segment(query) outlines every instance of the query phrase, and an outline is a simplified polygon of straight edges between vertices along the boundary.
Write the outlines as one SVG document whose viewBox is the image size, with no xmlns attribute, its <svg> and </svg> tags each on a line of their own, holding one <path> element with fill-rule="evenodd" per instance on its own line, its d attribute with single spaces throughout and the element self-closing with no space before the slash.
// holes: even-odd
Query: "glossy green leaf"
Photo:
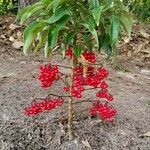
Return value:
<svg viewBox="0 0 150 150">
<path fill-rule="evenodd" d="M 107 11 L 113 7 L 113 5 L 114 5 L 112 0 L 108 1 L 107 2 L 103 7 L 103 12 Z"/>
<path fill-rule="evenodd" d="M 91 32 L 96 42 L 96 46 L 98 50 L 99 48 L 99 43 L 98 34 L 96 30 L 95 29 Z"/>
<path fill-rule="evenodd" d="M 69 21 L 70 16 L 69 15 L 65 15 L 60 19 L 56 22 L 56 23 L 58 30 L 60 30 L 64 28 L 65 28 L 66 23 Z"/>
<path fill-rule="evenodd" d="M 33 22 L 27 26 L 25 30 L 24 31 L 23 38 L 24 36 L 24 44 L 23 51 L 26 56 L 28 53 L 28 51 L 35 38 L 36 38 L 38 33 L 42 30 L 43 27 L 44 29 L 45 23 L 43 22 L 39 22 L 35 21 Z"/>
<path fill-rule="evenodd" d="M 35 53 L 37 54 L 40 50 L 40 48 L 44 45 L 48 35 L 48 30 L 44 30 L 40 33 L 39 38 L 39 42 L 36 46 L 34 50 Z"/>
<path fill-rule="evenodd" d="M 54 13 L 56 9 L 62 0 L 54 0 L 53 3 L 53 11 Z"/>
<path fill-rule="evenodd" d="M 93 41 L 91 40 L 92 38 L 91 34 L 87 33 L 83 33 L 82 37 L 83 35 L 83 38 L 85 45 L 84 45 L 87 49 L 92 50 L 93 48 Z"/>
<path fill-rule="evenodd" d="M 41 2 L 37 2 L 39 3 L 36 3 L 32 6 L 28 7 L 28 9 L 25 8 L 25 10 L 23 9 L 20 13 L 19 15 L 18 13 L 18 19 L 20 16 L 20 22 L 21 24 L 27 20 L 28 18 L 32 16 L 36 13 L 42 10 L 43 8 L 43 6 Z"/>
<path fill-rule="evenodd" d="M 48 40 L 45 45 L 44 50 L 45 58 L 49 58 L 50 55 L 52 50 L 48 45 Z"/>
<path fill-rule="evenodd" d="M 93 31 L 95 27 L 95 23 L 93 18 L 91 16 L 88 21 L 88 27 L 90 31 Z"/>
<path fill-rule="evenodd" d="M 50 24 L 54 23 L 60 19 L 65 15 L 70 15 L 70 11 L 68 7 L 64 6 L 63 6 L 59 8 L 58 8 L 53 15 L 49 18 L 47 22 Z"/>
<path fill-rule="evenodd" d="M 109 44 L 110 46 L 111 41 L 111 37 L 109 33 L 105 34 L 106 35 L 102 38 L 104 38 L 102 46 L 104 48 L 108 47 Z"/>
<path fill-rule="evenodd" d="M 81 56 L 82 52 L 82 47 L 78 45 L 78 46 L 75 47 L 74 54 L 79 58 Z"/>
<path fill-rule="evenodd" d="M 113 50 L 111 45 L 109 43 L 109 45 L 105 47 L 107 55 L 108 55 L 108 58 L 110 58 L 112 54 Z"/>
<path fill-rule="evenodd" d="M 74 37 L 76 33 L 73 31 L 71 32 L 69 32 L 66 37 L 65 42 L 68 46 L 69 45 L 72 44 L 73 40 Z"/>
<path fill-rule="evenodd" d="M 47 6 L 55 0 L 39 0 L 46 6 Z"/>
<path fill-rule="evenodd" d="M 99 0 L 89 0 L 90 6 L 93 10 L 94 7 L 99 7 L 100 5 Z"/>
<path fill-rule="evenodd" d="M 96 40 L 96 46 L 98 50 L 99 48 L 99 44 L 98 33 L 95 29 L 91 30 L 88 24 L 82 24 L 83 26 L 89 30 L 89 32 L 93 35 L 95 42 Z"/>
<path fill-rule="evenodd" d="M 126 32 L 127 32 L 130 37 L 131 33 L 133 21 L 131 14 L 127 13 L 128 12 L 124 12 L 120 14 L 119 17 L 121 24 Z"/>
<path fill-rule="evenodd" d="M 113 45 L 112 50 L 113 48 L 112 55 L 113 55 L 112 62 L 115 66 L 116 64 L 115 65 L 116 61 L 118 51 L 116 45 Z"/>
<path fill-rule="evenodd" d="M 19 12 L 17 15 L 16 19 L 17 21 L 20 20 L 20 19 L 24 14 L 28 12 L 31 7 L 30 5 L 21 10 Z"/>
<path fill-rule="evenodd" d="M 59 32 L 58 28 L 55 27 L 52 31 L 50 30 L 48 34 L 48 47 L 50 47 L 52 49 L 56 46 L 58 38 L 58 32 Z"/>
<path fill-rule="evenodd" d="M 64 43 L 61 44 L 61 49 L 60 47 L 63 58 L 65 57 L 66 53 L 66 48 Z"/>
<path fill-rule="evenodd" d="M 96 7 L 92 10 L 92 14 L 97 26 L 99 26 L 100 22 L 101 13 L 102 11 L 102 7 L 98 6 L 100 7 Z"/>
<path fill-rule="evenodd" d="M 120 24 L 119 20 L 117 16 L 113 16 L 112 19 L 111 32 L 112 44 L 114 44 L 118 39 L 119 34 L 120 30 Z"/>
</svg>

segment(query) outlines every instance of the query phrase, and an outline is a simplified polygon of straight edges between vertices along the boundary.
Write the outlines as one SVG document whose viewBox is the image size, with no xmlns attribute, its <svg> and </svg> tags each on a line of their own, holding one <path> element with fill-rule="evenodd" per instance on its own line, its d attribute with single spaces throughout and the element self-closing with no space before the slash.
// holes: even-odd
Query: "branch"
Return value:
<svg viewBox="0 0 150 150">
<path fill-rule="evenodd" d="M 88 99 L 86 100 L 78 101 L 73 103 L 73 104 L 77 104 L 85 102 L 93 102 L 93 100 Z"/>
<path fill-rule="evenodd" d="M 59 79 L 67 86 L 69 86 L 67 81 L 62 79 L 62 78 Z M 65 79 L 66 79 L 66 78 L 65 77 Z"/>
<path fill-rule="evenodd" d="M 63 95 L 51 94 L 47 94 L 49 95 L 45 98 L 47 98 L 51 96 L 60 97 L 72 97 L 68 95 L 67 96 Z"/>
<path fill-rule="evenodd" d="M 92 90 L 100 88 L 101 87 L 95 87 L 97 88 L 93 88 L 85 89 L 85 91 L 90 90 Z"/>
<path fill-rule="evenodd" d="M 68 66 L 64 66 L 62 65 L 56 64 L 56 65 L 60 67 L 65 68 L 71 69 L 72 68 Z M 52 65 L 53 67 L 54 65 L 55 64 Z"/>
</svg>

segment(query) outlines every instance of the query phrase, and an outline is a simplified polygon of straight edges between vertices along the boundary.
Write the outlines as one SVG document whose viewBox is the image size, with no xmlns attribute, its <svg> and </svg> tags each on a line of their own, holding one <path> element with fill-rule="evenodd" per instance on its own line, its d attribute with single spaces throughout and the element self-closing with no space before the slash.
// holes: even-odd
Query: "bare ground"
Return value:
<svg viewBox="0 0 150 150">
<path fill-rule="evenodd" d="M 125 67 L 129 71 L 117 70 L 112 69 L 111 65 L 105 63 L 110 73 L 109 77 L 107 81 L 109 83 L 111 92 L 115 98 L 114 104 L 118 112 L 117 116 L 113 123 L 101 122 L 99 120 L 88 117 L 88 113 L 81 113 L 76 116 L 73 123 L 75 135 L 75 140 L 68 143 L 65 118 L 60 117 L 62 116 L 67 107 L 53 111 L 50 113 L 45 113 L 36 117 L 30 118 L 24 115 L 23 112 L 24 108 L 36 97 L 45 97 L 50 92 L 61 94 L 64 92 L 59 88 L 63 84 L 59 81 L 56 86 L 49 90 L 45 90 L 40 87 L 36 78 L 38 70 L 38 65 L 42 63 L 44 59 L 42 56 L 38 57 L 31 56 L 28 58 L 24 57 L 21 51 L 15 50 L 7 44 L 1 44 L 0 47 L 0 119 L 0 150 L 91 150 L 150 150 L 150 83 L 150 71 L 146 61 L 146 63 L 129 59 L 129 60 L 120 60 L 120 65 Z M 57 57 L 52 60 L 53 63 L 62 63 L 62 60 Z M 92 96 L 93 93 L 88 93 L 86 94 Z M 77 110 L 75 111 L 80 111 L 80 106 Z M 141 72 L 141 70 L 147 70 L 145 71 Z"/>
</svg>

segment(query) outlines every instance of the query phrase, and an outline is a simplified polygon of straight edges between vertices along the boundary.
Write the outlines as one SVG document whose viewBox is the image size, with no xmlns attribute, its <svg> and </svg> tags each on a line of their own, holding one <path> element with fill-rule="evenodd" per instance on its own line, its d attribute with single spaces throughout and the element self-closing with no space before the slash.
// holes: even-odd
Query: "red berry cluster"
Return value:
<svg viewBox="0 0 150 150">
<path fill-rule="evenodd" d="M 113 107 L 108 105 L 107 103 L 105 104 L 103 104 L 99 101 L 95 101 L 90 109 L 90 114 L 93 116 L 99 115 L 100 118 L 105 120 L 112 121 L 117 112 Z"/>
<path fill-rule="evenodd" d="M 84 90 L 83 83 L 84 83 L 83 80 L 83 68 L 79 66 L 77 68 L 76 66 L 73 70 L 73 84 L 71 88 L 71 91 L 69 87 L 65 87 L 64 89 L 67 93 L 68 92 L 70 91 L 72 96 L 77 98 L 81 98 L 82 97 L 82 93 L 85 89 Z"/>
<path fill-rule="evenodd" d="M 96 62 L 96 58 L 94 52 L 84 51 L 82 54 L 82 55 L 85 59 L 86 60 L 91 63 L 95 63 Z M 72 58 L 73 56 L 74 60 L 77 60 L 76 56 L 73 54 L 73 52 L 72 48 L 69 47 L 66 51 L 66 55 L 67 57 Z"/>
<path fill-rule="evenodd" d="M 106 69 L 102 68 L 98 68 L 97 71 L 94 71 L 94 69 L 91 69 L 95 72 L 93 73 L 91 72 L 84 80 L 85 85 L 93 86 L 93 87 L 97 88 L 98 87 L 102 87 L 107 86 L 105 87 L 109 86 L 103 81 L 105 77 L 106 78 L 108 75 L 108 73 Z"/>
<path fill-rule="evenodd" d="M 86 77 L 83 76 L 83 67 L 81 66 L 75 66 L 77 67 L 73 68 L 73 84 L 71 88 L 71 91 L 69 87 L 64 87 L 64 89 L 67 93 L 68 92 L 70 91 L 73 97 L 80 98 L 82 97 L 82 92 L 84 92 L 85 88 L 83 87 L 87 85 L 92 86 L 96 88 L 96 87 L 100 87 L 102 89 L 106 89 L 108 86 L 104 80 L 108 75 L 108 73 L 106 69 L 102 68 L 98 68 L 97 71 L 93 68 L 95 67 L 89 66 L 86 74 Z M 103 98 L 102 96 L 101 98 Z M 104 98 L 106 98 L 105 96 Z"/>
<path fill-rule="evenodd" d="M 73 53 L 73 51 L 71 47 L 69 47 L 66 51 L 66 56 L 72 59 L 72 56 L 75 63 L 76 61 L 77 63 L 77 58 Z"/>
<path fill-rule="evenodd" d="M 105 98 L 109 101 L 113 101 L 113 96 L 109 93 L 107 89 L 101 89 L 100 91 L 96 93 L 96 96 L 100 98 L 104 98 L 105 100 Z"/>
<path fill-rule="evenodd" d="M 85 51 L 82 55 L 88 62 L 95 63 L 96 61 L 95 54 L 92 52 Z"/>
<path fill-rule="evenodd" d="M 69 47 L 66 51 L 66 56 L 70 58 L 72 58 L 73 55 L 72 48 Z"/>
<path fill-rule="evenodd" d="M 33 116 L 38 114 L 44 111 L 49 111 L 57 107 L 62 105 L 64 102 L 64 100 L 62 99 L 56 99 L 50 100 L 52 99 L 47 99 L 43 101 L 38 103 L 35 103 L 31 106 L 25 109 L 25 114 L 29 116 Z"/>
<path fill-rule="evenodd" d="M 57 65 L 53 66 L 50 64 L 46 64 L 48 65 L 42 65 L 39 67 L 40 71 L 40 75 L 38 77 L 39 80 L 41 81 L 42 87 L 46 88 L 51 86 L 55 80 L 58 80 L 60 78 L 58 74 L 58 66 Z"/>
</svg>

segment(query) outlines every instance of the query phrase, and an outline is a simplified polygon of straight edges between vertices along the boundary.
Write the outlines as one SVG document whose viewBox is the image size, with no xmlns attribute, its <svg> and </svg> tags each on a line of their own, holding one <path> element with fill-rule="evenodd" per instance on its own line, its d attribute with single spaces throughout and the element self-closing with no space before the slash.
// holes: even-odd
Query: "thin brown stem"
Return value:
<svg viewBox="0 0 150 150">
<path fill-rule="evenodd" d="M 67 86 L 69 86 L 66 80 L 64 80 L 61 78 L 59 79 Z"/>
<path fill-rule="evenodd" d="M 73 99 L 74 98 L 70 97 L 68 103 L 68 130 L 69 140 L 72 140 L 73 138 L 72 124 L 73 118 L 73 110 L 72 103 L 73 105 L 72 101 L 73 103 Z"/>
<path fill-rule="evenodd" d="M 92 90 L 94 90 L 99 88 L 101 87 L 94 87 L 96 88 L 91 88 L 85 89 L 85 91 Z"/>
<path fill-rule="evenodd" d="M 72 124 L 73 120 L 73 98 L 71 92 L 72 87 L 73 83 L 73 70 L 70 71 L 72 71 L 70 85 L 70 97 L 68 101 L 68 130 L 69 140 L 72 140 L 73 138 Z M 73 60 L 72 58 L 71 65 L 72 69 L 74 67 Z"/>
<path fill-rule="evenodd" d="M 65 95 L 67 96 L 63 95 L 52 94 L 48 94 L 47 98 L 48 97 L 52 96 L 59 97 L 72 97 L 69 95 Z"/>
<path fill-rule="evenodd" d="M 71 67 L 67 66 L 59 65 L 61 64 L 55 64 L 60 67 L 65 68 L 71 69 Z"/>
<path fill-rule="evenodd" d="M 90 99 L 87 100 L 77 101 L 72 104 L 77 104 L 87 102 L 93 102 L 93 100 L 88 100 Z"/>
<path fill-rule="evenodd" d="M 68 77 L 70 76 L 66 74 L 59 71 L 59 74 L 62 76 Z"/>
</svg>

